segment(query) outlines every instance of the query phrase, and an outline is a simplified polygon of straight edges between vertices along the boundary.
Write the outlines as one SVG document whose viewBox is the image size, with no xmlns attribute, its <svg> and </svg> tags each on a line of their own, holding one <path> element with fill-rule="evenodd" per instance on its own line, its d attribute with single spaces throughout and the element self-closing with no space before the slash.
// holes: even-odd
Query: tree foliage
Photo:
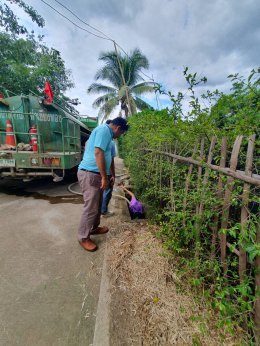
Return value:
<svg viewBox="0 0 260 346">
<path fill-rule="evenodd" d="M 95 80 L 104 80 L 108 81 L 110 85 L 105 85 L 98 83 L 91 84 L 88 89 L 88 93 L 102 93 L 103 95 L 99 97 L 94 101 L 93 106 L 100 109 L 99 111 L 99 115 L 105 118 L 120 104 L 121 109 L 127 117 L 130 109 L 132 115 L 134 113 L 138 110 L 153 109 L 150 105 L 141 99 L 140 95 L 149 92 L 154 92 L 155 83 L 151 82 L 145 82 L 140 74 L 141 69 L 148 69 L 149 65 L 147 58 L 136 48 L 130 55 L 124 56 L 113 51 L 102 53 L 99 58 L 105 65 L 99 70 L 98 70 L 95 76 Z M 125 84 L 123 80 L 120 65 L 124 76 Z M 128 92 L 130 105 L 129 103 L 128 105 L 127 94 Z M 142 81 L 141 84 L 137 82 Z"/>
<path fill-rule="evenodd" d="M 187 157 L 193 157 L 203 162 L 207 159 L 201 158 L 199 145 L 201 138 L 205 139 L 205 153 L 208 152 L 212 136 L 216 137 L 214 164 L 219 165 L 221 140 L 223 136 L 228 136 L 228 161 L 236 135 L 244 135 L 246 139 L 242 143 L 238 160 L 239 169 L 243 170 L 245 166 L 247 146 L 247 136 L 257 133 L 254 155 L 253 173 L 260 174 L 259 101 L 259 81 L 260 69 L 253 70 L 247 79 L 234 75 L 230 76 L 232 87 L 228 96 L 217 90 L 213 92 L 208 91 L 203 97 L 204 105 L 200 103 L 201 97 L 196 95 L 196 86 L 206 81 L 198 79 L 185 68 L 184 75 L 188 84 L 187 94 L 190 98 L 190 110 L 185 114 L 182 107 L 184 94 L 159 91 L 167 95 L 173 103 L 173 108 L 159 111 L 144 111 L 129 118 L 130 129 L 120 142 L 120 147 L 131 176 L 131 182 L 139 199 L 145 203 L 147 214 L 161 227 L 158 235 L 162 240 L 164 245 L 174 254 L 174 262 L 179 270 L 179 275 L 205 298 L 209 299 L 214 309 L 220 313 L 219 326 L 232 329 L 236 324 L 250 332 L 253 330 L 252 315 L 254 304 L 254 258 L 260 255 L 260 249 L 256 239 L 256 234 L 260 201 L 258 188 L 252 186 L 249 192 L 249 213 L 245 233 L 241 233 L 241 215 L 243 183 L 236 181 L 232 193 L 229 223 L 228 229 L 222 229 L 233 249 L 243 247 L 248 255 L 248 266 L 246 279 L 241 283 L 238 273 L 238 256 L 230 250 L 228 254 L 228 273 L 225 277 L 219 258 L 219 248 L 212 249 L 212 228 L 215 215 L 222 216 L 222 201 L 215 195 L 218 184 L 218 174 L 214 171 L 209 171 L 206 186 L 202 182 L 207 168 L 202 168 L 202 177 L 199 178 L 198 168 L 194 166 L 189 178 L 189 190 L 186 190 L 186 179 L 189 167 L 174 159 L 161 155 L 158 151 L 170 152 Z M 223 192 L 229 188 L 226 177 L 222 176 Z M 197 213 L 200 205 L 204 205 L 201 214 Z"/>
<path fill-rule="evenodd" d="M 0 50 L 0 58 L 2 62 L 0 69 L 0 82 L 1 88 L 9 90 L 15 94 L 27 94 L 31 91 L 37 94 L 43 90 L 46 79 L 51 83 L 56 94 L 63 92 L 73 85 L 70 79 L 70 72 L 65 69 L 65 65 L 58 51 L 52 48 L 50 49 L 38 42 L 32 37 L 26 39 L 20 38 L 16 38 L 6 33 L 0 33 L 0 46 L 5 48 Z"/>
<path fill-rule="evenodd" d="M 9 91 L 14 94 L 27 94 L 31 92 L 38 94 L 43 92 L 46 79 L 49 81 L 56 96 L 60 95 L 69 88 L 73 87 L 73 83 L 71 80 L 71 72 L 65 68 L 65 63 L 60 54 L 56 49 L 48 47 L 42 43 L 43 36 L 36 37 L 33 32 L 29 33 L 28 29 L 23 25 L 19 23 L 19 19 L 9 6 L 0 0 L 0 26 L 5 30 L 0 32 L 0 58 L 1 62 L 0 69 L 0 87 L 2 92 Z M 23 0 L 10 0 L 9 3 L 14 3 L 21 7 L 39 27 L 44 27 L 44 20 L 32 7 L 27 5 Z"/>
<path fill-rule="evenodd" d="M 28 30 L 27 29 L 24 25 L 20 24 L 19 23 L 19 19 L 17 16 L 8 5 L 1 0 L 0 3 L 0 27 L 4 28 L 6 32 L 12 33 L 14 35 L 24 34 L 28 34 Z M 16 4 L 24 10 L 24 12 L 28 14 L 33 22 L 35 22 L 39 27 L 43 27 L 45 24 L 44 20 L 32 7 L 27 5 L 24 1 L 20 0 L 7 0 L 8 2 L 12 4 L 12 3 Z"/>
<path fill-rule="evenodd" d="M 231 93 L 227 95 L 223 94 L 220 97 L 217 103 L 212 107 L 211 114 L 211 118 L 216 127 L 224 129 L 227 128 L 232 128 L 243 133 L 248 132 L 259 132 L 260 116 L 260 79 L 259 77 L 260 69 L 256 70 L 253 69 L 247 79 L 237 74 L 229 76 L 233 84 L 232 85 Z"/>
</svg>

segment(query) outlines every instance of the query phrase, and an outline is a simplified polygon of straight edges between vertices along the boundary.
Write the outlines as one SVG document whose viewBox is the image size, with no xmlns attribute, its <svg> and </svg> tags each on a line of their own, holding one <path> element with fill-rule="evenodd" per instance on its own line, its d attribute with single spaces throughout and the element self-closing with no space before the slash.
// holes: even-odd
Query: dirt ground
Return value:
<svg viewBox="0 0 260 346">
<path fill-rule="evenodd" d="M 110 287 L 110 344 L 117 346 L 142 345 L 146 346 L 161 345 L 165 346 L 178 345 L 241 345 L 242 335 L 232 336 L 215 328 L 213 323 L 216 319 L 214 313 L 198 302 L 188 290 L 183 289 L 180 281 L 174 272 L 162 244 L 155 236 L 155 229 L 144 220 L 134 221 L 124 221 L 118 220 L 116 225 L 109 234 L 107 246 L 107 256 L 109 269 Z"/>
</svg>

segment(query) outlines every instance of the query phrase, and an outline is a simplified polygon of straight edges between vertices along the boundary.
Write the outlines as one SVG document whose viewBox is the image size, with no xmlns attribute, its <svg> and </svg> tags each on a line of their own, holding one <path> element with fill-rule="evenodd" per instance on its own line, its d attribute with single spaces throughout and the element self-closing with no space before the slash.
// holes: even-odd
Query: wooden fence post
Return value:
<svg viewBox="0 0 260 346">
<path fill-rule="evenodd" d="M 198 169 L 197 186 L 197 191 L 199 191 L 201 187 L 202 170 L 202 166 L 199 166 Z M 204 158 L 204 150 L 205 140 L 204 136 L 201 140 L 200 147 L 200 160 L 203 160 Z M 198 215 L 199 211 L 199 204 L 197 204 L 196 207 L 196 215 Z"/>
<path fill-rule="evenodd" d="M 212 260 L 215 259 L 216 249 L 217 236 L 219 217 L 219 208 L 218 205 L 215 209 L 215 214 L 212 228 L 211 255 L 212 256 L 210 256 Z M 221 152 L 220 167 L 224 168 L 226 164 L 227 148 L 227 138 L 223 136 L 221 144 Z M 222 177 L 220 174 L 218 179 L 217 194 L 217 198 L 218 200 L 222 200 L 223 196 L 223 186 Z"/>
<path fill-rule="evenodd" d="M 227 230 L 228 226 L 229 213 L 230 207 L 230 202 L 233 189 L 234 182 L 234 178 L 232 177 L 228 177 L 226 187 L 222 211 L 221 230 Z M 230 170 L 235 171 L 237 166 L 238 158 L 238 157 L 243 136 L 237 136 L 233 148 L 230 161 Z M 226 231 L 225 233 L 221 232 L 220 237 L 221 258 L 221 262 L 223 269 L 225 276 L 227 272 L 226 252 L 227 244 L 227 240 Z"/>
<path fill-rule="evenodd" d="M 247 230 L 248 208 L 248 202 L 249 196 L 250 186 L 248 183 L 244 183 L 243 190 L 242 198 L 241 219 L 241 238 L 245 234 Z M 249 176 L 252 176 L 253 155 L 256 136 L 255 134 L 251 136 L 250 135 L 249 139 L 247 151 L 246 163 L 245 168 L 245 174 Z M 244 280 L 246 275 L 246 266 L 247 264 L 246 253 L 244 249 L 242 244 L 240 244 L 239 269 L 239 273 L 240 282 L 241 284 Z"/>
<path fill-rule="evenodd" d="M 183 214 L 185 214 L 187 206 L 187 197 L 189 189 L 190 181 L 193 168 L 193 164 L 190 164 L 189 167 L 185 182 L 185 187 L 183 203 Z M 198 141 L 197 141 L 194 146 L 192 155 L 192 159 L 194 157 L 197 151 L 198 145 Z M 186 220 L 184 216 L 183 221 L 183 227 L 186 227 Z"/>
<path fill-rule="evenodd" d="M 195 229 L 195 259 L 198 259 L 199 254 L 200 240 L 200 227 L 201 219 L 200 221 L 201 216 L 200 211 L 200 205 L 201 204 L 197 203 L 196 208 L 196 219 L 194 227 Z M 202 171 L 202 166 L 199 166 L 198 169 L 197 189 L 197 191 L 200 191 L 201 187 Z M 203 160 L 204 158 L 204 150 L 205 140 L 204 136 L 201 140 L 200 149 L 200 159 Z M 201 198 L 201 193 L 200 196 Z"/>
<path fill-rule="evenodd" d="M 204 177 L 203 176 L 202 188 L 202 194 L 200 203 L 199 208 L 199 215 L 202 215 L 203 213 L 204 204 L 203 201 L 206 188 L 206 187 L 208 180 L 209 173 L 210 169 L 206 167 Z M 213 152 L 216 142 L 216 138 L 214 135 L 211 140 L 211 142 L 208 154 L 207 163 L 207 164 L 211 164 L 213 157 Z"/>
<path fill-rule="evenodd" d="M 260 342 L 260 256 L 256 256 L 255 263 L 255 294 L 256 298 L 255 305 L 255 313 L 254 317 L 255 325 L 255 335 L 257 343 L 258 345 Z M 260 244 L 260 209 L 259 212 L 259 219 L 257 232 L 256 239 L 256 244 Z"/>
<path fill-rule="evenodd" d="M 174 167 L 177 161 L 176 159 L 172 158 L 171 172 L 170 179 L 170 201 L 171 211 L 176 211 L 176 208 L 174 196 L 174 186 L 173 175 Z M 178 140 L 175 141 L 174 150 L 174 154 L 178 153 L 177 152 L 178 142 Z M 169 157 L 169 162 L 171 162 L 171 157 Z M 171 152 L 171 147 L 170 150 Z"/>
<path fill-rule="evenodd" d="M 160 153 L 159 162 L 159 187 L 160 203 L 160 208 L 163 208 L 162 192 L 162 165 L 163 157 Z"/>
<path fill-rule="evenodd" d="M 206 186 L 208 181 L 209 172 L 209 168 L 206 168 L 205 171 L 203 178 L 202 185 L 202 189 L 200 197 L 200 202 L 198 206 L 197 215 L 197 219 L 195 225 L 195 229 L 197 236 L 197 241 L 199 241 L 200 237 L 200 233 L 202 222 L 202 218 L 204 206 L 204 199 L 206 190 Z M 208 154 L 207 163 L 210 164 L 211 164 L 213 157 L 213 153 L 216 142 L 216 138 L 214 135 L 211 140 L 211 142 Z M 196 255 L 197 257 L 198 255 L 198 249 Z"/>
</svg>

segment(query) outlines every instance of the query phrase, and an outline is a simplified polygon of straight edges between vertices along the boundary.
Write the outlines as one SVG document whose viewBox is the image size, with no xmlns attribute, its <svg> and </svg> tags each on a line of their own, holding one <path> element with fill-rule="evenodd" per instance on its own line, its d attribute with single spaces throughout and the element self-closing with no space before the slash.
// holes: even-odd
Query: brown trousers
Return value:
<svg viewBox="0 0 260 346">
<path fill-rule="evenodd" d="M 89 239 L 92 232 L 99 226 L 100 222 L 101 209 L 102 197 L 103 192 L 100 187 L 101 187 L 101 175 L 85 171 L 79 170 L 77 174 L 79 183 L 83 194 L 84 203 L 82 216 L 81 217 L 80 224 L 78 230 L 78 240 Z"/>
</svg>

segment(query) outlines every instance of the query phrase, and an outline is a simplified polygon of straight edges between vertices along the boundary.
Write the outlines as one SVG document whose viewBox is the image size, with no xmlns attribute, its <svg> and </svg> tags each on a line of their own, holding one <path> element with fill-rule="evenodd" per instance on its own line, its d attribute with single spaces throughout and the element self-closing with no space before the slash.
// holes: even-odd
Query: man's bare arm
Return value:
<svg viewBox="0 0 260 346">
<path fill-rule="evenodd" d="M 103 150 L 97 147 L 95 147 L 95 155 L 97 166 L 99 170 L 102 180 L 101 185 L 101 189 L 104 190 L 108 188 L 108 179 L 107 179 L 105 163 L 104 152 Z"/>
</svg>

